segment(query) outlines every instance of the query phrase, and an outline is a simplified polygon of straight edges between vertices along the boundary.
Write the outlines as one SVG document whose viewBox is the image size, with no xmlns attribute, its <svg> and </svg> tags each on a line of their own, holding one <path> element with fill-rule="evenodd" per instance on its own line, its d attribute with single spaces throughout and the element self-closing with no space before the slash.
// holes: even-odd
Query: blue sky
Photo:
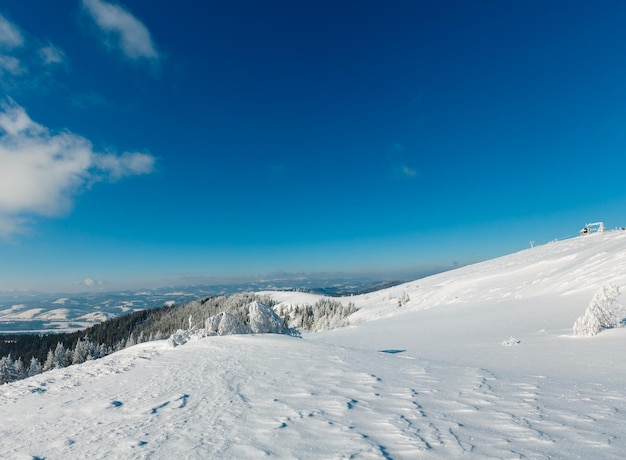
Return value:
<svg viewBox="0 0 626 460">
<path fill-rule="evenodd" d="M 621 2 L 381 1 L 259 1 L 197 2 L 70 0 L 47 2 L 24 0 L 0 4 L 0 263 L 0 289 L 95 289 L 175 283 L 206 277 L 262 275 L 274 272 L 371 272 L 386 278 L 398 273 L 419 273 L 482 260 L 576 234 L 585 222 L 603 220 L 608 228 L 626 225 L 624 176 L 626 139 L 626 4 Z"/>
</svg>

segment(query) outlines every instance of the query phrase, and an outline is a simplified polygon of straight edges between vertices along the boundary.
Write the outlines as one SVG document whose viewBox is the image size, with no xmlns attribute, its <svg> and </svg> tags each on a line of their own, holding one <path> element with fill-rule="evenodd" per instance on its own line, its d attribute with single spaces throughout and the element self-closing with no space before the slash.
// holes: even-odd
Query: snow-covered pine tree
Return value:
<svg viewBox="0 0 626 460">
<path fill-rule="evenodd" d="M 54 352 L 54 361 L 53 368 L 62 368 L 68 365 L 66 350 L 62 342 L 58 342 L 56 348 Z"/>
<path fill-rule="evenodd" d="M 28 370 L 28 377 L 31 377 L 35 375 L 40 374 L 43 370 L 42 366 L 39 360 L 35 357 L 34 356 L 31 360 Z"/>
<path fill-rule="evenodd" d="M 48 371 L 56 367 L 55 365 L 55 361 L 54 352 L 51 350 L 49 350 L 45 361 L 43 367 L 43 372 Z"/>
<path fill-rule="evenodd" d="M 21 357 L 14 361 L 14 372 L 13 379 L 15 380 L 19 380 L 23 379 L 27 377 L 27 370 L 21 358 Z"/>
<path fill-rule="evenodd" d="M 11 382 L 13 379 L 14 368 L 13 361 L 10 355 L 0 358 L 0 385 L 6 383 Z"/>
<path fill-rule="evenodd" d="M 86 353 L 85 347 L 85 343 L 81 340 L 79 339 L 76 344 L 72 354 L 72 364 L 80 364 L 84 362 Z"/>
</svg>

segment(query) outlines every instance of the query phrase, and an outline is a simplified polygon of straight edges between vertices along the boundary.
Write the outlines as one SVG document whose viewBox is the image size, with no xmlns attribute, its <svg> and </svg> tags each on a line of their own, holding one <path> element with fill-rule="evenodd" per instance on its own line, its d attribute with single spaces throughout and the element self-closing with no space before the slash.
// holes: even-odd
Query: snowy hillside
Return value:
<svg viewBox="0 0 626 460">
<path fill-rule="evenodd" d="M 610 232 L 558 242 L 365 295 L 338 299 L 345 305 L 352 302 L 359 310 L 350 317 L 349 327 L 295 337 L 279 335 L 240 335 L 195 339 L 174 348 L 164 341 L 141 344 L 85 364 L 56 370 L 0 387 L 0 458 L 257 458 L 267 456 L 282 458 L 509 458 L 623 458 L 626 447 L 626 328 L 606 330 L 594 337 L 574 337 L 571 328 L 600 287 L 611 282 L 626 288 L 626 232 Z M 299 293 L 273 292 L 279 310 L 316 302 L 320 296 Z"/>
</svg>

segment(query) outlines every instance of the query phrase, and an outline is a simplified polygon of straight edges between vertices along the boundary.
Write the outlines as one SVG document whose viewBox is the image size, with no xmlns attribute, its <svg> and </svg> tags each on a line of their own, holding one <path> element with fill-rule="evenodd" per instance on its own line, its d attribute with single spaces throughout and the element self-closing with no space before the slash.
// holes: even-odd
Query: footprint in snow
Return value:
<svg viewBox="0 0 626 460">
<path fill-rule="evenodd" d="M 159 410 L 160 410 L 166 407 L 173 401 L 180 401 L 180 404 L 175 408 L 182 408 L 186 407 L 189 396 L 188 394 L 184 394 L 176 398 L 171 399 L 173 400 L 168 400 L 159 405 L 156 406 L 152 408 L 150 412 L 151 414 L 155 414 L 159 412 Z"/>
<path fill-rule="evenodd" d="M 170 404 L 170 401 L 167 401 L 151 409 L 151 414 L 156 414 L 160 409 L 164 408 Z"/>
<path fill-rule="evenodd" d="M 179 404 L 178 408 L 183 408 L 187 405 L 187 401 L 189 397 L 189 395 L 188 394 L 184 394 L 175 400 L 177 401 L 181 401 L 180 406 Z"/>
</svg>

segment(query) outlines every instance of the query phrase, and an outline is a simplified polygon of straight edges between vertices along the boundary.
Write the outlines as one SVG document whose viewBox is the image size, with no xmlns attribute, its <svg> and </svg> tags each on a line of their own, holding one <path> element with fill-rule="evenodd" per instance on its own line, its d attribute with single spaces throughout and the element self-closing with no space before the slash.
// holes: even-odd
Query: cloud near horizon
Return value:
<svg viewBox="0 0 626 460">
<path fill-rule="evenodd" d="M 96 286 L 100 286 L 104 283 L 103 282 L 99 280 L 95 280 L 91 278 L 87 278 L 80 282 L 79 284 L 88 288 L 92 288 Z"/>
<path fill-rule="evenodd" d="M 103 34 L 106 46 L 119 48 L 129 59 L 159 59 L 160 55 L 156 49 L 149 31 L 145 25 L 120 5 L 110 3 L 100 0 L 82 0 L 83 7 Z"/>
<path fill-rule="evenodd" d="M 25 110 L 13 101 L 0 103 L 0 189 L 0 236 L 6 237 L 14 233 L 23 231 L 28 218 L 34 216 L 50 217 L 63 215 L 72 209 L 75 196 L 97 182 L 105 181 L 113 182 L 124 177 L 151 173 L 154 168 L 154 157 L 146 153 L 126 152 L 122 154 L 94 152 L 91 142 L 82 136 L 67 131 L 56 133 L 30 119 Z"/>
</svg>

